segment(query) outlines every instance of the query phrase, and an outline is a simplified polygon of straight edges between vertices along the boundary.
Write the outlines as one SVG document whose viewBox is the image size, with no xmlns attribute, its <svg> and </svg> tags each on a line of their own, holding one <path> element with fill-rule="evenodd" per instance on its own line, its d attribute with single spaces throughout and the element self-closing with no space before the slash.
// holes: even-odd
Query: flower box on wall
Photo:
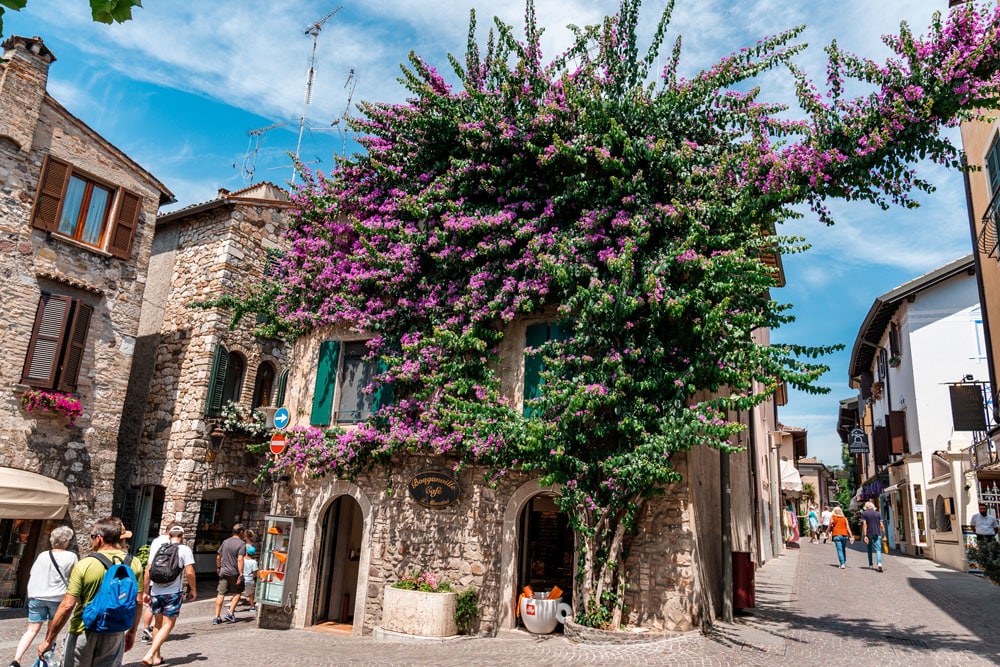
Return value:
<svg viewBox="0 0 1000 667">
<path fill-rule="evenodd" d="M 394 588 L 388 585 L 384 590 L 382 612 L 381 629 L 387 631 L 425 637 L 449 637 L 459 634 L 455 617 L 457 597 L 456 592 L 427 592 Z"/>
<path fill-rule="evenodd" d="M 36 418 L 45 415 L 55 416 L 68 420 L 70 426 L 74 426 L 76 420 L 82 413 L 82 407 L 79 400 L 71 394 L 63 392 L 29 388 L 22 393 L 19 400 L 22 409 Z"/>
</svg>

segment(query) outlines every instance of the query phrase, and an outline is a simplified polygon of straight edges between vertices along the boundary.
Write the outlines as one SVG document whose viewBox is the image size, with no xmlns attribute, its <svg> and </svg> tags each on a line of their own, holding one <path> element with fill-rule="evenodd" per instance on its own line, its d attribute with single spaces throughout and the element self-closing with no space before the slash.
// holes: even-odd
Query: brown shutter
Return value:
<svg viewBox="0 0 1000 667">
<path fill-rule="evenodd" d="M 138 195 L 122 188 L 119 204 L 112 229 L 108 250 L 112 255 L 124 259 L 130 259 L 132 252 L 132 245 L 136 230 L 141 209 L 141 199 Z"/>
<path fill-rule="evenodd" d="M 22 383 L 37 387 L 49 389 L 54 387 L 65 332 L 73 301 L 68 297 L 43 293 L 39 303 L 23 372 Z"/>
<path fill-rule="evenodd" d="M 876 467 L 889 464 L 889 438 L 888 429 L 883 426 L 876 426 L 874 429 L 874 460 Z"/>
<path fill-rule="evenodd" d="M 93 308 L 88 304 L 77 302 L 71 325 L 68 330 L 69 334 L 63 355 L 62 368 L 58 387 L 61 391 L 74 392 L 77 387 L 79 373 L 86 342 L 87 333 L 91 319 Z"/>
<path fill-rule="evenodd" d="M 890 445 L 890 450 L 892 454 L 904 454 L 908 449 L 906 442 L 906 429 L 905 412 L 901 411 L 891 411 L 889 415 L 889 431 L 891 440 Z"/>
<path fill-rule="evenodd" d="M 49 155 L 44 164 L 32 217 L 32 226 L 50 233 L 58 229 L 63 198 L 72 172 L 71 166 L 65 162 Z"/>
</svg>

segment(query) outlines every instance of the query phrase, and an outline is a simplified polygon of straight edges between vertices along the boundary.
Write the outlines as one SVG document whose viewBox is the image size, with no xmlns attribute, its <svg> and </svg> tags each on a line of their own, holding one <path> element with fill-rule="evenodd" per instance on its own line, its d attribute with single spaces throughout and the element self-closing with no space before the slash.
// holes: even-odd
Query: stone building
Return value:
<svg viewBox="0 0 1000 667">
<path fill-rule="evenodd" d="M 233 193 L 221 189 L 217 198 L 163 215 L 158 220 L 150 264 L 150 285 L 143 304 L 135 366 L 124 411 L 128 423 L 142 426 L 121 433 L 122 450 L 132 453 L 119 471 L 125 503 L 121 514 L 135 526 L 136 545 L 156 538 L 163 523 L 183 525 L 194 545 L 198 571 L 213 571 L 216 547 L 236 520 L 253 525 L 261 520 L 270 502 L 267 488 L 254 483 L 262 458 L 245 447 L 252 440 L 237 429 L 220 429 L 225 404 L 238 402 L 246 412 L 281 402 L 287 370 L 287 355 L 282 341 L 254 336 L 255 321 L 250 317 L 231 328 L 231 310 L 195 308 L 191 304 L 239 292 L 243 286 L 259 284 L 281 254 L 281 236 L 287 225 L 288 195 L 271 183 L 259 183 Z"/>
<path fill-rule="evenodd" d="M 43 535 L 62 520 L 84 537 L 92 519 L 112 512 L 121 410 L 132 363 L 158 207 L 174 200 L 170 191 L 150 173 L 67 110 L 47 92 L 48 69 L 55 58 L 40 38 L 12 37 L 5 41 L 0 71 L 0 274 L 4 281 L 0 335 L 7 351 L 0 360 L 0 384 L 6 392 L 0 405 L 0 599 L 23 597 L 34 553 L 48 547 Z M 59 404 L 55 412 L 42 408 Z"/>
<path fill-rule="evenodd" d="M 474 587 L 479 595 L 480 619 L 475 631 L 486 636 L 517 625 L 514 609 L 518 594 L 526 584 L 540 590 L 558 586 L 570 602 L 575 562 L 575 536 L 554 500 L 560 489 L 541 487 L 537 474 L 506 474 L 495 488 L 483 483 L 484 469 L 467 465 L 454 478 L 454 501 L 431 508 L 412 498 L 410 490 L 428 473 L 446 481 L 456 461 L 443 457 L 414 455 L 394 457 L 389 466 L 380 466 L 349 481 L 332 477 L 313 479 L 303 473 L 277 482 L 272 512 L 291 519 L 289 523 L 270 522 L 259 563 L 270 581 L 258 587 L 257 600 L 273 603 L 260 609 L 260 623 L 266 627 L 306 627 L 330 622 L 349 624 L 354 635 L 369 634 L 381 625 L 383 588 L 415 570 L 431 571 L 461 588 Z M 651 500 L 639 520 L 628 563 L 627 624 L 655 630 L 690 630 L 719 616 L 730 593 L 724 590 L 727 567 L 721 520 L 723 507 L 731 511 L 731 550 L 760 565 L 782 549 L 774 403 L 770 402 L 742 416 L 748 428 L 738 442 L 746 451 L 730 456 L 725 468 L 717 450 L 699 447 L 671 458 L 685 479 Z M 325 328 L 297 339 L 293 352 L 287 402 L 293 424 L 323 426 L 333 423 L 349 428 L 377 409 L 378 396 L 361 392 L 373 370 L 363 358 L 363 335 Z M 533 328 L 547 324 L 538 318 L 516 320 L 504 331 L 502 387 L 514 406 L 522 406 L 528 383 L 524 348 Z M 759 333 L 760 343 L 767 344 L 767 332 Z M 285 539 L 289 527 L 299 535 Z"/>
</svg>

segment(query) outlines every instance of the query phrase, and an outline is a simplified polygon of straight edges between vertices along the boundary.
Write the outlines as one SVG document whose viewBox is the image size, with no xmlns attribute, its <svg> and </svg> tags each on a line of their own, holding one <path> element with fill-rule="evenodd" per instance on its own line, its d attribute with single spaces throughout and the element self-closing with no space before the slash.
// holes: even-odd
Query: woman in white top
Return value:
<svg viewBox="0 0 1000 667">
<path fill-rule="evenodd" d="M 27 589 L 28 599 L 28 626 L 18 644 L 14 661 L 10 662 L 10 667 L 20 667 L 20 660 L 34 641 L 44 621 L 51 622 L 66 591 L 70 573 L 78 558 L 76 554 L 66 550 L 75 533 L 68 526 L 59 526 L 52 531 L 49 537 L 51 550 L 41 552 L 36 558 L 31 569 Z"/>
</svg>

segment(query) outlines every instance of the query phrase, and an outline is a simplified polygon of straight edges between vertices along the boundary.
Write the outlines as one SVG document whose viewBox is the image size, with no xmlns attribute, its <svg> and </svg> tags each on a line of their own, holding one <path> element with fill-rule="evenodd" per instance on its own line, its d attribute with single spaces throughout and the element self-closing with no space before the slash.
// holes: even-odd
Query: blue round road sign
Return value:
<svg viewBox="0 0 1000 667">
<path fill-rule="evenodd" d="M 285 407 L 279 407 L 275 413 L 273 419 L 275 428 L 281 430 L 286 428 L 290 421 L 290 415 L 289 410 Z"/>
</svg>

